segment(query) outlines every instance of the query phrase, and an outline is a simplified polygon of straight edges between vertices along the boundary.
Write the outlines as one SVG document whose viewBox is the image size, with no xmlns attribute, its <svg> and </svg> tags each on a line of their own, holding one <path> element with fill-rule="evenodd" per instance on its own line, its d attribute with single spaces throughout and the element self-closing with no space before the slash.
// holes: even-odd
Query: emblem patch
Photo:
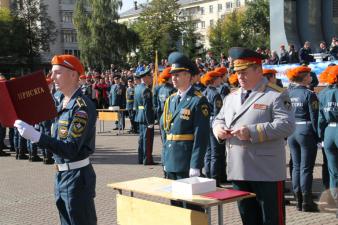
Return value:
<svg viewBox="0 0 338 225">
<path fill-rule="evenodd" d="M 289 111 L 291 111 L 292 107 L 292 105 L 290 101 L 289 100 L 285 100 L 284 103 L 285 108 Z"/>
<path fill-rule="evenodd" d="M 201 107 L 202 114 L 206 117 L 209 116 L 209 108 L 207 104 L 203 104 Z"/>
<path fill-rule="evenodd" d="M 222 101 L 223 100 L 216 100 L 216 106 L 217 108 L 221 108 L 223 104 Z"/>
<path fill-rule="evenodd" d="M 60 139 L 64 139 L 67 138 L 68 134 L 68 128 L 65 126 L 59 126 L 58 131 L 58 136 Z"/>
<path fill-rule="evenodd" d="M 318 103 L 318 101 L 313 101 L 311 104 L 311 106 L 313 110 L 317 110 L 319 108 Z"/>
<path fill-rule="evenodd" d="M 70 129 L 70 133 L 73 138 L 76 138 L 81 137 L 85 129 L 87 123 L 88 117 L 87 113 L 84 111 L 79 111 L 74 114 L 74 118 L 72 122 L 71 128 Z"/>
</svg>

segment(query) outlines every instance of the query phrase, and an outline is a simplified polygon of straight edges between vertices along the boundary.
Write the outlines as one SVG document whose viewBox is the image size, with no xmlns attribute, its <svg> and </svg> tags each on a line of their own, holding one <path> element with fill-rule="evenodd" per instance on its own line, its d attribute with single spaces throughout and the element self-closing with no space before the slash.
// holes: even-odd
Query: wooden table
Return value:
<svg viewBox="0 0 338 225">
<path fill-rule="evenodd" d="M 150 178 L 145 178 L 122 182 L 109 184 L 108 186 L 119 191 L 117 198 L 117 209 L 118 225 L 144 225 L 148 224 L 175 225 L 183 224 L 198 225 L 211 225 L 211 207 L 218 206 L 218 224 L 223 225 L 223 204 L 247 198 L 255 197 L 255 194 L 224 200 L 220 200 L 209 198 L 199 195 L 185 196 L 187 195 L 178 195 L 171 192 L 171 186 L 172 180 L 155 177 L 148 177 Z M 158 197 L 170 200 L 182 201 L 184 208 L 138 199 L 134 197 L 134 193 L 144 194 L 145 195 Z M 199 206 L 205 209 L 205 213 L 187 209 L 185 207 L 187 203 Z M 128 196 L 122 195 L 123 191 L 130 193 L 130 197 Z M 148 221 L 146 215 L 151 216 L 151 221 Z M 134 222 L 132 217 L 136 217 Z M 153 221 L 159 221 L 158 223 Z M 166 221 L 168 219 L 168 224 Z"/>
<path fill-rule="evenodd" d="M 122 135 L 124 130 L 123 122 L 121 118 L 123 117 L 123 113 L 127 110 L 123 109 L 114 110 L 108 109 L 97 109 L 98 114 L 99 126 L 99 133 L 104 132 L 104 122 L 107 121 L 113 121 L 118 122 L 118 133 L 119 135 L 122 131 Z"/>
</svg>

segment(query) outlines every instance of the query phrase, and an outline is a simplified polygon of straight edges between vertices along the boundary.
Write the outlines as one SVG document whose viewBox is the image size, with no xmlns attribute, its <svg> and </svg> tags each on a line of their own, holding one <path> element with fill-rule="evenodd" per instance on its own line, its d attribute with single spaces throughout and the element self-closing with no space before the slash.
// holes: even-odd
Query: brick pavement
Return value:
<svg viewBox="0 0 338 225">
<path fill-rule="evenodd" d="M 12 157 L 0 158 L 0 225 L 50 225 L 59 224 L 58 216 L 56 208 L 54 204 L 53 187 L 54 179 L 54 167 L 40 163 L 33 163 L 26 161 L 16 161 L 13 153 Z M 131 135 L 115 136 L 116 132 L 110 133 L 102 133 L 97 135 L 96 144 L 97 149 L 92 159 L 97 176 L 97 185 L 96 189 L 97 197 L 95 198 L 99 225 L 116 225 L 115 191 L 105 186 L 109 183 L 122 181 L 144 177 L 155 176 L 162 177 L 162 171 L 160 166 L 145 166 L 134 164 L 137 160 L 137 136 Z M 334 209 L 329 209 L 329 212 L 313 213 L 304 213 L 296 211 L 294 206 L 287 206 L 287 224 L 328 224 L 338 224 L 338 219 L 335 218 Z M 224 224 L 241 224 L 236 204 L 232 203 L 224 206 Z M 314 176 L 314 187 L 315 193 L 320 193 L 322 188 L 320 183 L 321 165 L 322 158 L 320 150 L 318 154 Z M 154 152 L 155 160 L 159 161 L 160 153 L 160 139 L 157 131 L 157 136 L 155 137 Z M 165 200 L 153 199 L 157 201 L 166 202 Z M 112 127 L 106 124 L 106 130 Z M 215 215 L 215 208 L 211 211 Z M 293 200 L 291 196 L 286 197 Z M 212 224 L 216 224 L 214 220 Z"/>
</svg>

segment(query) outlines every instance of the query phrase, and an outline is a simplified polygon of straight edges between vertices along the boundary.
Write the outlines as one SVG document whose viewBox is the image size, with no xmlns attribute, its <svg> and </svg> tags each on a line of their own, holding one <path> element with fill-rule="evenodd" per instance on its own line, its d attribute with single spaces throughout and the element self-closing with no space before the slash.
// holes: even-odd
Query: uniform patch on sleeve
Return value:
<svg viewBox="0 0 338 225">
<path fill-rule="evenodd" d="M 216 106 L 217 108 L 221 108 L 223 103 L 222 104 L 222 100 L 216 100 Z"/>
<path fill-rule="evenodd" d="M 202 114 L 206 117 L 209 116 L 209 108 L 207 104 L 203 104 L 201 107 Z"/>
<path fill-rule="evenodd" d="M 311 103 L 311 107 L 313 110 L 317 110 L 319 108 L 318 101 L 314 101 Z"/>
<path fill-rule="evenodd" d="M 76 138 L 81 137 L 85 129 L 88 119 L 88 115 L 85 111 L 79 110 L 81 111 L 77 111 L 74 115 L 70 132 L 70 135 L 74 138 Z"/>
<path fill-rule="evenodd" d="M 291 101 L 289 100 L 284 100 L 284 104 L 285 108 L 289 111 L 291 111 L 292 107 Z"/>
</svg>

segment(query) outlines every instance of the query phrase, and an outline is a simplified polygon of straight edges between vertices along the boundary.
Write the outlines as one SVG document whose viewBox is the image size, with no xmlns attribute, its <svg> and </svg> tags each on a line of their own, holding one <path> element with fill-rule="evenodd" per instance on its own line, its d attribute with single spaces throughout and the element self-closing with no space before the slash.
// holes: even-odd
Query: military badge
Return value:
<svg viewBox="0 0 338 225">
<path fill-rule="evenodd" d="M 253 107 L 255 109 L 265 110 L 269 107 L 267 105 L 263 104 L 254 104 Z"/>
<path fill-rule="evenodd" d="M 216 100 L 216 106 L 218 109 L 222 107 L 223 103 L 222 104 L 222 100 Z"/>
<path fill-rule="evenodd" d="M 68 134 L 68 128 L 65 126 L 59 126 L 58 131 L 58 136 L 60 139 L 64 139 L 67 138 Z"/>
<path fill-rule="evenodd" d="M 285 100 L 284 103 L 285 108 L 289 111 L 291 111 L 292 107 L 292 105 L 290 101 L 289 100 Z"/>
<path fill-rule="evenodd" d="M 88 116 L 86 112 L 84 111 L 79 111 L 74 114 L 74 118 L 72 122 L 72 124 L 70 128 L 70 133 L 73 138 L 76 138 L 81 137 L 85 129 L 87 122 Z"/>
<path fill-rule="evenodd" d="M 317 110 L 319 108 L 318 103 L 318 101 L 314 101 L 311 103 L 311 107 L 313 110 Z"/>
<path fill-rule="evenodd" d="M 203 104 L 201 107 L 202 114 L 206 117 L 209 116 L 209 108 L 207 104 Z"/>
<path fill-rule="evenodd" d="M 190 109 L 182 109 L 181 112 L 180 118 L 185 120 L 189 120 L 190 118 L 191 113 Z"/>
</svg>

